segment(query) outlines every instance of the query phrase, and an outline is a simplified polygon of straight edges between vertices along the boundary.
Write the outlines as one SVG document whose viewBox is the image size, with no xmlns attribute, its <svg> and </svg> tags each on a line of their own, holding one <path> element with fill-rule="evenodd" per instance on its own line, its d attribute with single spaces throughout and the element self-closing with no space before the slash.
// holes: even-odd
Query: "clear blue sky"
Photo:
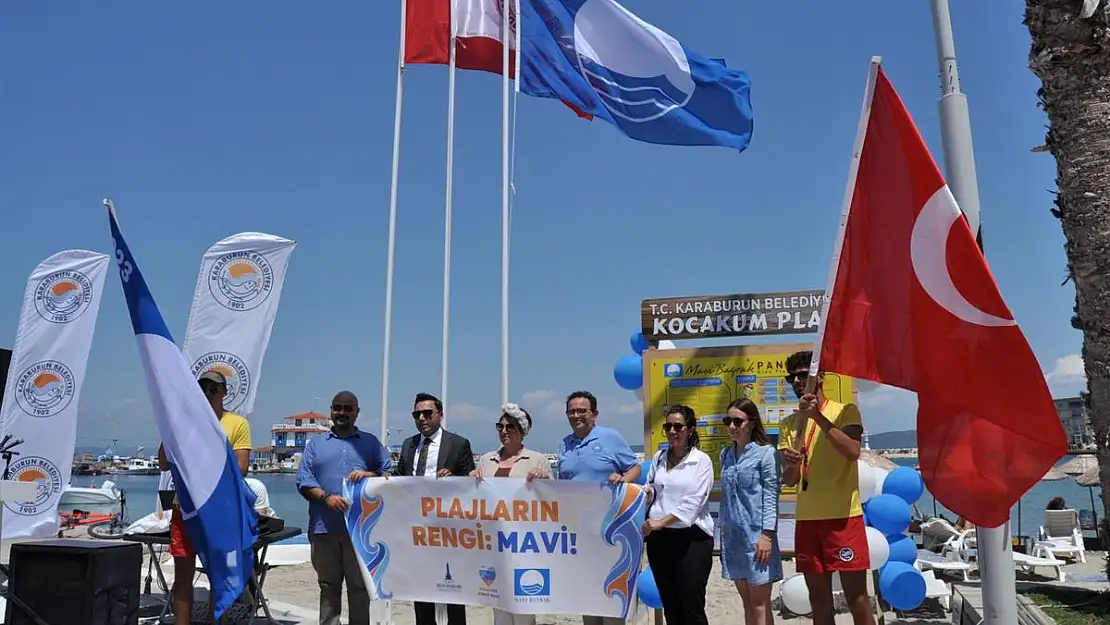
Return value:
<svg viewBox="0 0 1110 625">
<path fill-rule="evenodd" d="M 397 1 L 76 2 L 0 5 L 0 177 L 5 225 L 0 231 L 0 345 L 11 346 L 26 276 L 41 259 L 64 248 L 110 249 L 101 197 L 114 197 L 129 241 L 176 338 L 182 339 L 201 254 L 215 240 L 246 229 L 298 239 L 251 421 L 256 445 L 266 444 L 269 425 L 294 412 L 325 409 L 333 392 L 350 388 L 363 399 L 362 426 L 378 431 L 386 236 L 399 10 Z M 511 390 L 539 419 L 530 444 L 550 450 L 567 428 L 557 399 L 577 388 L 592 389 L 601 399 L 602 420 L 638 442 L 642 431 L 634 396 L 617 388 L 610 373 L 638 322 L 638 304 L 645 297 L 823 287 L 869 58 L 878 54 L 939 159 L 937 66 L 928 2 L 861 0 L 852 3 L 688 0 L 627 0 L 626 6 L 692 48 L 750 72 L 755 120 L 754 142 L 742 155 L 722 148 L 674 148 L 632 142 L 602 122 L 585 122 L 556 102 L 521 98 L 512 256 Z M 1067 284 L 1060 226 L 1049 213 L 1055 170 L 1051 156 L 1029 152 L 1043 142 L 1045 118 L 1036 105 L 1037 80 L 1027 68 L 1028 41 L 1020 3 L 953 3 L 953 19 L 964 89 L 970 98 L 987 252 L 1002 290 L 1047 373 L 1079 351 L 1080 335 L 1069 326 L 1074 290 Z M 492 428 L 499 396 L 500 82 L 494 75 L 459 72 L 450 420 L 482 450 L 495 444 Z M 412 394 L 439 388 L 446 67 L 413 66 L 406 71 L 390 419 L 408 433 Z M 99 445 L 118 437 L 122 449 L 157 438 L 118 279 L 110 275 L 81 401 L 79 443 Z M 909 394 L 880 389 L 861 398 L 869 430 L 912 428 L 916 405 Z M 1083 384 L 1073 356 L 1049 377 L 1057 394 L 1075 393 Z"/>
</svg>

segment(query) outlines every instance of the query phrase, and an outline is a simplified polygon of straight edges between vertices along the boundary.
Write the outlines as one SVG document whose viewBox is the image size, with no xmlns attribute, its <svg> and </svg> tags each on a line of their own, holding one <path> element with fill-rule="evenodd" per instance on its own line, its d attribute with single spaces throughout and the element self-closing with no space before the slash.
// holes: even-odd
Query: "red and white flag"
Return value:
<svg viewBox="0 0 1110 625">
<path fill-rule="evenodd" d="M 453 34 L 456 41 L 456 66 L 460 69 L 488 71 L 499 75 L 503 74 L 503 43 L 507 38 L 510 49 L 515 51 L 517 20 L 515 1 L 509 0 L 510 36 L 504 37 L 502 8 L 505 0 L 407 0 L 406 13 L 404 63 L 449 65 L 450 42 Z M 510 55 L 510 77 L 515 77 L 516 52 Z"/>
<path fill-rule="evenodd" d="M 1008 520 L 1010 508 L 1067 452 L 1067 441 L 1039 364 L 1004 301 L 984 257 L 913 120 L 881 68 L 877 72 L 838 268 L 826 318 L 820 361 L 821 369 L 879 382 L 918 393 L 917 431 L 921 471 L 929 489 L 945 506 L 979 526 L 996 527 Z"/>
</svg>

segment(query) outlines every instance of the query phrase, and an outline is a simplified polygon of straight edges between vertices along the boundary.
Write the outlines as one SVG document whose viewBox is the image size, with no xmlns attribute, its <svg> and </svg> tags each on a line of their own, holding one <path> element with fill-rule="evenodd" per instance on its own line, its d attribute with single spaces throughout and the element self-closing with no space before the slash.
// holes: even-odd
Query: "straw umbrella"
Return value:
<svg viewBox="0 0 1110 625">
<path fill-rule="evenodd" d="M 1101 528 L 1098 522 L 1098 517 L 1097 508 L 1095 507 L 1094 492 L 1094 487 L 1100 487 L 1100 470 L 1096 456 L 1087 456 L 1092 459 L 1094 465 L 1080 476 L 1076 478 L 1076 482 L 1081 486 L 1087 487 L 1090 497 L 1096 537 L 1101 539 Z"/>
<path fill-rule="evenodd" d="M 1082 454 L 1076 456 L 1057 468 L 1066 474 L 1074 476 L 1080 476 L 1092 470 L 1097 470 L 1098 466 L 1098 460 L 1096 454 Z"/>
<path fill-rule="evenodd" d="M 1058 481 L 1070 478 L 1070 476 L 1059 467 L 1054 467 L 1049 469 L 1040 481 Z M 1021 521 L 1022 515 L 1022 500 L 1019 498 L 1017 506 L 1017 526 L 1019 539 L 1023 537 L 1021 534 L 1021 529 L 1022 525 Z"/>
</svg>

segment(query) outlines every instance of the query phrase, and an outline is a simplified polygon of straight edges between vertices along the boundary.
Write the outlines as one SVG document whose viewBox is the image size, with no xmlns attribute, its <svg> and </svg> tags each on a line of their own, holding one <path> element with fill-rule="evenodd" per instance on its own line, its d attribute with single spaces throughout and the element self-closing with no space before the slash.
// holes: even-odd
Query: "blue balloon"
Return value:
<svg viewBox="0 0 1110 625">
<path fill-rule="evenodd" d="M 916 544 L 912 538 L 904 534 L 892 535 L 887 537 L 889 544 L 889 553 L 888 562 L 900 562 L 913 565 L 917 558 L 917 548 Z"/>
<path fill-rule="evenodd" d="M 643 381 L 643 358 L 639 355 L 634 354 L 624 356 L 619 359 L 614 369 L 614 377 L 617 383 L 622 389 L 634 391 L 642 387 Z"/>
<path fill-rule="evenodd" d="M 638 582 L 638 594 L 641 602 L 650 607 L 656 609 L 661 609 L 663 605 L 653 573 L 649 565 L 641 571 Z"/>
<path fill-rule="evenodd" d="M 909 504 L 896 495 L 886 494 L 881 494 L 871 498 L 868 503 L 867 510 L 867 516 L 871 526 L 888 536 L 901 534 L 908 528 L 911 518 L 911 510 Z"/>
<path fill-rule="evenodd" d="M 926 593 L 926 583 L 922 574 L 911 565 L 901 562 L 889 562 L 880 569 L 879 584 L 881 595 L 891 606 L 899 610 L 907 611 L 915 609 L 923 603 Z"/>
<path fill-rule="evenodd" d="M 633 351 L 637 354 L 642 354 L 649 346 L 649 341 L 643 336 L 642 331 L 638 330 L 630 336 L 630 345 Z"/>
<path fill-rule="evenodd" d="M 652 462 L 653 458 L 648 458 L 643 461 L 641 467 L 641 472 L 635 483 L 642 486 L 646 485 L 649 472 Z"/>
<path fill-rule="evenodd" d="M 889 473 L 883 483 L 882 490 L 884 494 L 896 495 L 909 504 L 915 504 L 923 494 L 925 487 L 921 475 L 911 467 L 899 467 Z"/>
</svg>

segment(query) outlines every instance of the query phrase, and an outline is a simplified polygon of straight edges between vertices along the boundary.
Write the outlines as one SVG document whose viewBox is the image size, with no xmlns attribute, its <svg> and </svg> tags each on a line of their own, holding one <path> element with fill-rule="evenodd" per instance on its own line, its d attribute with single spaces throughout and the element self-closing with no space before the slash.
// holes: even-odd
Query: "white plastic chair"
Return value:
<svg viewBox="0 0 1110 625">
<path fill-rule="evenodd" d="M 1065 509 L 1063 510 L 1046 510 L 1044 524 L 1039 529 L 1039 539 L 1037 545 L 1042 547 L 1054 556 L 1075 557 L 1082 563 L 1086 563 L 1084 541 L 1079 521 L 1077 509 Z"/>
<path fill-rule="evenodd" d="M 1035 572 L 1036 568 L 1052 568 L 1056 571 L 1056 576 L 1059 582 L 1066 582 L 1066 576 L 1062 567 L 1067 563 L 1056 558 L 1050 550 L 1042 543 L 1037 543 L 1033 548 L 1032 553 L 1028 555 L 1016 552 L 1012 553 L 1015 566 L 1029 572 Z"/>
</svg>

